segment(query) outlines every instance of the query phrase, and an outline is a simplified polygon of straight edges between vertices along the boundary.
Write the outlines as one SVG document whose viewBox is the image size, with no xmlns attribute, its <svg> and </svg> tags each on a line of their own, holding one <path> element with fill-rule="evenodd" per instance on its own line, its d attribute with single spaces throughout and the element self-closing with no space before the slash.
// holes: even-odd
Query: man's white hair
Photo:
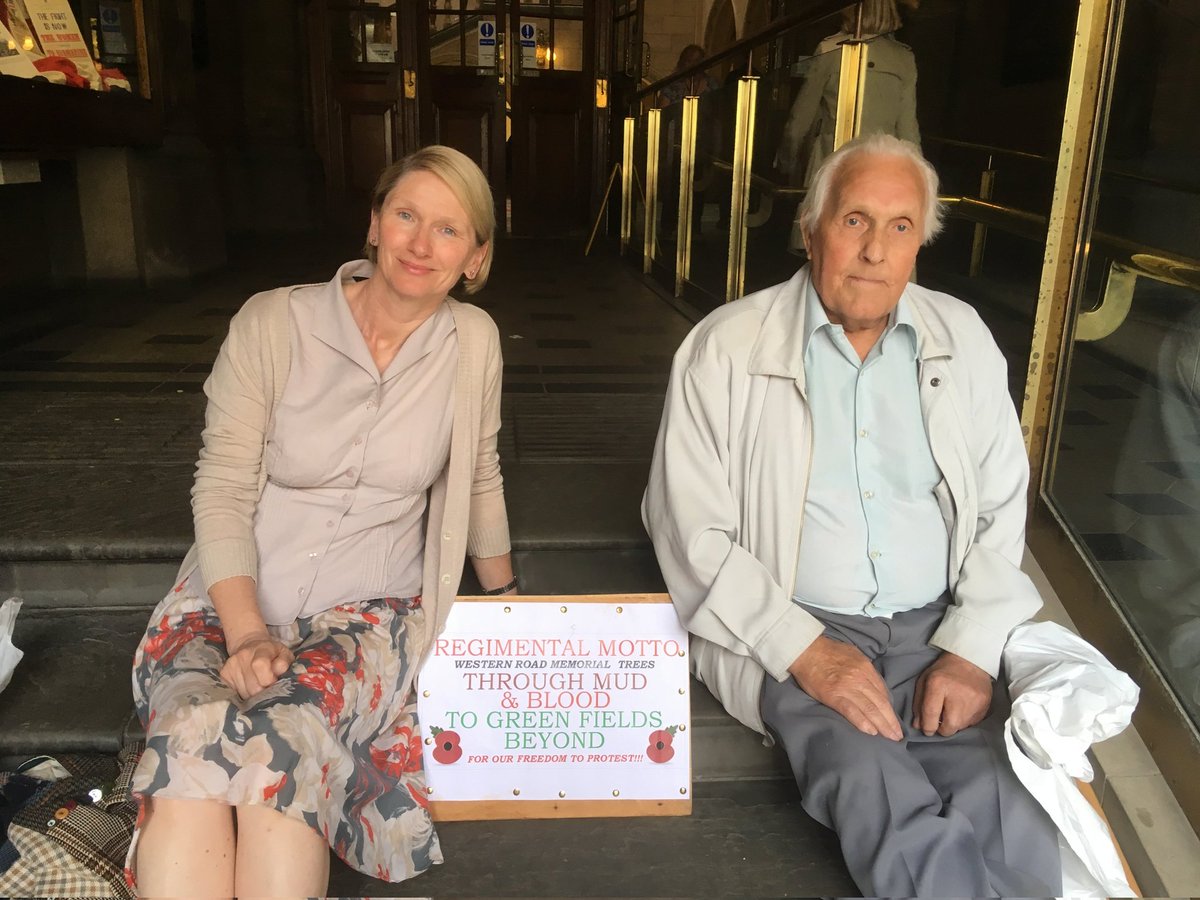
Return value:
<svg viewBox="0 0 1200 900">
<path fill-rule="evenodd" d="M 944 210 L 938 199 L 939 178 L 936 172 L 915 144 L 885 133 L 873 133 L 849 141 L 824 160 L 818 169 L 801 207 L 798 217 L 802 231 L 806 234 L 814 229 L 825 213 L 833 187 L 846 163 L 860 155 L 896 157 L 909 160 L 920 175 L 925 193 L 923 246 L 929 244 L 940 232 L 943 226 Z"/>
</svg>

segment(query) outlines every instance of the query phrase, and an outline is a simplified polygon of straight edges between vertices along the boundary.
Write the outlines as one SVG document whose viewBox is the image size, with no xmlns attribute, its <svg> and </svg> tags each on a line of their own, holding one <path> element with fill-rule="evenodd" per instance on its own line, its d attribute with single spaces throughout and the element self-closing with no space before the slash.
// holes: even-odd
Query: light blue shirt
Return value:
<svg viewBox="0 0 1200 900">
<path fill-rule="evenodd" d="M 803 516 L 794 601 L 827 611 L 883 617 L 924 606 L 942 595 L 948 587 L 949 537 L 934 491 L 942 477 L 933 459 L 922 418 L 918 389 L 917 336 L 905 299 L 901 298 L 881 338 L 861 362 L 840 325 L 831 324 L 811 284 L 807 296 L 803 338 L 807 398 L 813 426 L 812 462 Z"/>
</svg>

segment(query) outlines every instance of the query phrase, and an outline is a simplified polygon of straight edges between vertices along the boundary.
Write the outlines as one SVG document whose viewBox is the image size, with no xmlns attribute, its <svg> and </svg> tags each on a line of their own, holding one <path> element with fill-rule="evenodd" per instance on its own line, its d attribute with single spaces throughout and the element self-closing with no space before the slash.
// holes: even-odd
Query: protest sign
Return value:
<svg viewBox="0 0 1200 900">
<path fill-rule="evenodd" d="M 688 641 L 667 595 L 459 598 L 422 671 L 418 683 L 419 715 L 423 730 L 428 799 L 436 820 L 463 819 L 689 814 L 691 809 Z"/>
</svg>

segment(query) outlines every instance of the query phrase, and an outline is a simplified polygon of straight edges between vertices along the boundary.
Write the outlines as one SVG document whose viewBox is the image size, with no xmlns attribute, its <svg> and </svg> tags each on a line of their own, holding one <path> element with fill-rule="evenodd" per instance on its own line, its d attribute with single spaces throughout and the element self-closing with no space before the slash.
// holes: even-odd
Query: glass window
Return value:
<svg viewBox="0 0 1200 900">
<path fill-rule="evenodd" d="M 139 66 L 139 7 L 131 0 L 26 0 L 22 3 L 0 3 L 6 13 L 0 20 L 5 26 L 0 35 L 0 74 L 28 78 L 38 78 L 65 85 L 96 91 L 139 94 L 148 98 L 149 90 Z"/>
<path fill-rule="evenodd" d="M 1146 0 L 1127 4 L 1106 140 L 1083 306 L 1101 304 L 1101 313 L 1080 316 L 1060 402 L 1061 424 L 1057 435 L 1048 497 L 1194 722 L 1200 724 L 1200 263 L 1196 237 L 1200 222 L 1200 189 L 1192 163 L 1200 152 L 1200 133 L 1190 109 L 1196 90 L 1195 46 L 1200 37 L 1200 4 L 1194 0 L 1169 6 Z M 1128 314 L 1111 316 L 1102 311 L 1123 300 L 1128 303 Z"/>
<path fill-rule="evenodd" d="M 579 20 L 556 19 L 554 23 L 553 40 L 550 50 L 550 61 L 552 69 L 568 71 L 583 71 L 583 22 Z"/>
</svg>

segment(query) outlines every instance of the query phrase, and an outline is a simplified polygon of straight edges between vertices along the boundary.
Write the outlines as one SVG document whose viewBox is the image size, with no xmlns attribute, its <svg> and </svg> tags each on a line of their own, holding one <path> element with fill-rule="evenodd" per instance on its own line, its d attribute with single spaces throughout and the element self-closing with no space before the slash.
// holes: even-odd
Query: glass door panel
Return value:
<svg viewBox="0 0 1200 900">
<path fill-rule="evenodd" d="M 1200 39 L 1200 2 L 1164 5 L 1145 0 L 1127 4 L 1085 275 L 1076 286 L 1080 307 L 1100 306 L 1077 319 L 1074 343 L 1059 398 L 1059 421 L 1046 498 L 1195 726 L 1200 724 L 1200 185 L 1193 162 L 1200 154 L 1200 133 L 1188 104 L 1194 104 L 1194 49 Z"/>
</svg>

